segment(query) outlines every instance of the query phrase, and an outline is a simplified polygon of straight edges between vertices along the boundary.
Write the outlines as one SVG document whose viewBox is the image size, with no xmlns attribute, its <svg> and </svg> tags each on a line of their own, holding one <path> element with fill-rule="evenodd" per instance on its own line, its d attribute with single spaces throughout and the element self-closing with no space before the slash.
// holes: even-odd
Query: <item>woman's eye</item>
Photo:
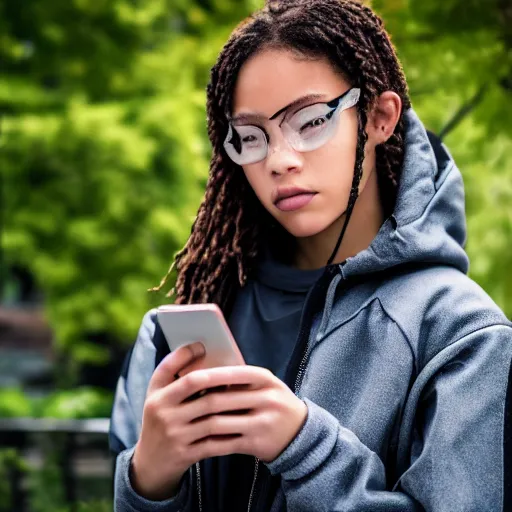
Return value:
<svg viewBox="0 0 512 512">
<path fill-rule="evenodd" d="M 300 130 L 302 132 L 309 129 L 314 128 L 320 127 L 327 122 L 327 121 L 326 117 L 320 117 L 312 120 L 302 126 Z"/>
<path fill-rule="evenodd" d="M 245 143 L 255 142 L 257 140 L 256 136 L 252 135 L 249 135 L 242 138 L 242 142 Z"/>
</svg>

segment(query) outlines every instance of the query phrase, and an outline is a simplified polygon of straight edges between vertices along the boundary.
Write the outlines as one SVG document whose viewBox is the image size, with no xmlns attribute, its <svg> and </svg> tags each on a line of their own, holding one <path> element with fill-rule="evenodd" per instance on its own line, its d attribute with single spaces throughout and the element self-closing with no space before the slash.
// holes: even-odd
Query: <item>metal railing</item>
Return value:
<svg viewBox="0 0 512 512">
<path fill-rule="evenodd" d="M 95 452 L 102 455 L 96 461 L 96 471 L 112 482 L 114 459 L 108 451 L 108 440 L 109 420 L 104 418 L 79 420 L 69 419 L 56 419 L 15 418 L 11 419 L 0 419 L 0 448 L 14 448 L 21 458 L 33 465 L 37 463 L 37 453 L 40 453 L 41 435 L 57 440 L 60 447 L 57 454 L 58 464 L 61 469 L 63 487 L 66 501 L 71 511 L 77 504 L 77 460 L 86 453 Z M 18 466 L 14 465 L 9 468 L 9 481 L 11 501 L 10 509 L 14 512 L 31 512 L 28 508 L 28 491 L 24 482 L 26 475 Z M 94 473 L 95 469 L 93 464 L 87 471 Z M 44 466 L 44 461 L 39 460 L 39 464 Z"/>
</svg>

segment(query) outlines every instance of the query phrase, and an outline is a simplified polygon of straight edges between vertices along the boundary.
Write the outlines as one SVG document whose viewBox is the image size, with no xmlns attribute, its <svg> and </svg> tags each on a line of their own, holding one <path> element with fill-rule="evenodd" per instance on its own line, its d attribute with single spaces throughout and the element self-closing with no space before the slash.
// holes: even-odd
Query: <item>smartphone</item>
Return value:
<svg viewBox="0 0 512 512">
<path fill-rule="evenodd" d="M 183 376 L 194 370 L 224 366 L 245 365 L 244 359 L 225 320 L 223 313 L 216 304 L 195 304 L 193 305 L 168 305 L 160 306 L 157 310 L 157 319 L 171 351 L 183 346 L 199 341 L 204 345 L 206 353 L 204 357 L 193 363 L 181 372 L 179 372 L 179 376 Z"/>
</svg>

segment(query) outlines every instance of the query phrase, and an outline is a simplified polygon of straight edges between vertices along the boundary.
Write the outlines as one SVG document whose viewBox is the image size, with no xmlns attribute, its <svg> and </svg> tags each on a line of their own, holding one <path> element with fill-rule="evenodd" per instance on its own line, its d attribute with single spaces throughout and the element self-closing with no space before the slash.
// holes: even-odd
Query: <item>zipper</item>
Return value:
<svg viewBox="0 0 512 512">
<path fill-rule="evenodd" d="M 306 344 L 303 355 L 303 357 L 299 365 L 299 367 L 295 381 L 293 390 L 296 395 L 302 381 L 302 378 L 305 370 L 306 364 L 309 354 L 309 340 Z"/>
<path fill-rule="evenodd" d="M 307 340 L 305 348 L 302 359 L 300 363 L 299 368 L 295 382 L 294 389 L 294 393 L 296 394 L 305 369 L 307 358 L 309 354 L 309 343 Z M 251 512 L 251 509 L 254 497 L 255 492 L 259 466 L 259 459 L 255 456 L 255 464 L 253 480 L 249 497 L 247 512 Z M 299 336 L 299 341 L 303 333 L 301 332 Z"/>
<path fill-rule="evenodd" d="M 248 505 L 247 512 L 250 512 L 252 504 L 254 497 L 254 493 L 258 474 L 259 466 L 259 459 L 255 457 L 255 466 L 253 480 L 250 493 Z M 198 501 L 199 511 L 202 512 L 202 495 L 201 476 L 200 463 L 198 462 L 195 464 L 196 468 L 196 479 L 198 491 Z"/>
<path fill-rule="evenodd" d="M 289 361 L 285 374 L 284 382 L 296 393 L 298 390 L 297 385 L 301 379 L 305 369 L 305 360 L 309 350 L 309 339 L 306 335 L 313 323 L 314 313 L 311 311 L 306 315 L 307 310 L 310 309 L 310 304 L 314 303 L 321 299 L 326 293 L 329 284 L 336 273 L 336 269 L 331 267 L 327 267 L 324 275 L 322 276 L 317 284 L 310 289 L 306 297 L 303 310 L 301 317 L 299 334 L 295 345 L 295 349 Z M 297 368 L 297 372 L 295 375 L 295 368 Z"/>
<path fill-rule="evenodd" d="M 294 394 L 297 394 L 306 367 L 306 363 L 309 355 L 309 337 L 305 340 L 301 355 L 302 355 L 293 387 Z M 306 325 L 312 322 L 312 316 L 306 323 L 305 311 L 313 291 L 316 285 L 308 292 L 300 322 L 301 327 L 299 333 L 296 345 L 299 348 L 307 330 Z M 254 500 L 256 485 L 258 477 L 260 460 L 255 456 L 255 463 L 253 479 L 246 512 L 250 512 Z M 198 461 L 196 464 L 196 478 L 198 490 L 198 499 L 199 511 L 202 512 L 202 498 L 201 475 L 200 465 Z M 285 382 L 288 380 L 286 376 L 289 376 L 290 371 L 293 367 L 293 360 L 297 358 L 295 353 L 293 353 L 285 374 Z M 331 281 L 333 275 L 330 275 L 329 282 Z M 329 274 L 334 273 L 331 270 Z"/>
<path fill-rule="evenodd" d="M 334 300 L 336 290 L 341 280 L 341 276 L 337 274 L 331 281 L 328 288 L 326 296 L 327 304 L 324 308 L 324 312 L 317 331 L 315 333 L 315 337 L 323 333 L 326 327 L 326 323 L 331 313 L 332 308 L 332 304 Z M 310 342 L 313 326 L 313 322 L 311 322 L 309 335 L 305 338 L 303 353 L 302 357 L 300 361 L 293 389 L 296 396 L 300 388 L 310 354 Z"/>
<path fill-rule="evenodd" d="M 309 354 L 309 339 L 307 338 L 304 344 L 304 347 L 293 389 L 294 393 L 297 394 L 304 372 Z M 296 346 L 300 348 L 301 341 L 305 336 L 307 330 L 305 325 L 311 323 L 312 318 L 306 322 L 306 317 L 305 312 L 310 299 L 316 286 L 313 286 L 306 296 L 303 311 L 301 317 L 299 334 L 297 339 Z M 248 505 L 247 512 L 250 512 L 254 497 L 258 475 L 259 459 L 255 457 L 255 466 L 253 480 Z M 293 366 L 294 355 L 293 353 L 285 373 L 285 383 L 288 379 L 286 377 L 290 372 L 290 370 Z M 328 269 L 329 281 L 330 282 L 336 270 L 332 270 Z"/>
<path fill-rule="evenodd" d="M 201 480 L 201 476 L 200 463 L 198 462 L 195 464 L 196 468 L 196 478 L 198 489 L 198 501 L 199 511 L 202 512 L 202 493 Z"/>
<path fill-rule="evenodd" d="M 253 481 L 249 497 L 247 512 L 250 512 L 254 496 L 254 492 L 255 490 L 259 467 L 259 460 L 256 456 L 255 459 L 255 465 L 254 472 Z"/>
</svg>

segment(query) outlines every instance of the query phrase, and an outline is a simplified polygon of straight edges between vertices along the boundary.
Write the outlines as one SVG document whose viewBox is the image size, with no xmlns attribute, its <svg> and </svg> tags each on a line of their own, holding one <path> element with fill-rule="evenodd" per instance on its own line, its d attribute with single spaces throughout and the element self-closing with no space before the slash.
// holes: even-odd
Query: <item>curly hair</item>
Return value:
<svg viewBox="0 0 512 512">
<path fill-rule="evenodd" d="M 169 295 L 175 294 L 176 304 L 215 302 L 226 312 L 230 307 L 236 289 L 243 286 L 254 271 L 265 241 L 272 237 L 277 241 L 288 235 L 282 227 L 273 225 L 272 218 L 259 202 L 247 181 L 241 168 L 230 160 L 223 148 L 237 75 L 248 58 L 265 49 L 285 49 L 307 58 L 327 58 L 333 67 L 343 75 L 353 87 L 360 88 L 361 94 L 358 106 L 359 128 L 354 177 L 346 213 L 347 223 L 357 198 L 367 137 L 366 132 L 367 115 L 382 92 L 392 90 L 402 99 L 402 113 L 392 136 L 376 148 L 376 167 L 381 200 L 386 217 L 393 212 L 403 160 L 405 122 L 402 114 L 410 105 L 406 80 L 394 48 L 380 18 L 368 7 L 354 0 L 282 0 L 268 2 L 265 7 L 242 22 L 233 32 L 212 69 L 207 89 L 207 108 L 208 134 L 213 150 L 207 187 L 188 240 L 157 289 L 164 287 L 168 282 L 174 269 L 177 273 L 176 283 Z"/>
</svg>

